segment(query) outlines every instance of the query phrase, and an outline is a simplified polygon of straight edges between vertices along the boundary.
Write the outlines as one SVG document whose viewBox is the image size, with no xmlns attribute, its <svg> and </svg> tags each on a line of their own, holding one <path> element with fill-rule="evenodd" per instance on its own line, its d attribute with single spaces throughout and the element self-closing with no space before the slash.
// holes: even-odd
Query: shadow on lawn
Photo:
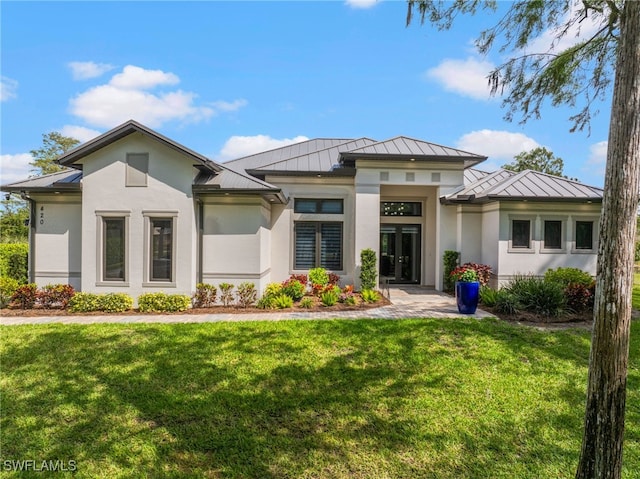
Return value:
<svg viewBox="0 0 640 479">
<path fill-rule="evenodd" d="M 508 478 L 514 461 L 536 464 L 551 456 L 569 477 L 578 454 L 585 378 L 580 374 L 566 374 L 554 400 L 566 403 L 556 413 L 536 409 L 536 404 L 520 404 L 531 413 L 515 420 L 509 405 L 503 415 L 495 398 L 486 397 L 487 414 L 453 409 L 437 400 L 445 390 L 465 403 L 464 377 L 457 376 L 455 364 L 497 365 L 499 374 L 517 376 L 524 361 L 530 375 L 543 377 L 553 366 L 537 359 L 552 357 L 560 375 L 568 370 L 582 372 L 589 354 L 585 334 L 562 333 L 562 342 L 556 336 L 487 322 L 413 321 L 342 321 L 196 325 L 170 325 L 103 326 L 96 328 L 51 326 L 4 345 L 3 369 L 8 372 L 12 386 L 4 396 L 2 458 L 39 457 L 78 460 L 80 478 L 85 464 L 87 476 L 141 473 L 149 477 L 252 477 L 269 478 L 298 476 L 337 477 L 390 475 L 396 477 L 499 477 L 501 469 Z M 560 444 L 555 439 L 576 438 Z M 561 412 L 576 407 L 576 414 Z"/>
</svg>

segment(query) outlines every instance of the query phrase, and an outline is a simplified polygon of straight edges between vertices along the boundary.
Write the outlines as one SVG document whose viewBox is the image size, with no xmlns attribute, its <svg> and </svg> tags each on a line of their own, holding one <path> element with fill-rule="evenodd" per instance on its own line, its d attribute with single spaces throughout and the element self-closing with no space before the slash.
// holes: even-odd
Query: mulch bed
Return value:
<svg viewBox="0 0 640 479">
<path fill-rule="evenodd" d="M 303 308 L 295 306 L 293 308 L 279 309 L 261 309 L 253 307 L 242 308 L 237 306 L 215 306 L 211 308 L 192 308 L 179 312 L 141 312 L 137 309 L 133 309 L 125 312 L 114 313 L 110 313 L 102 311 L 76 313 L 65 310 L 57 309 L 46 309 L 38 307 L 31 309 L 19 309 L 9 308 L 0 310 L 0 316 L 9 317 L 31 317 L 54 316 L 95 316 L 112 315 L 116 316 L 151 315 L 218 314 L 249 314 L 247 313 L 259 314 L 268 313 L 277 314 L 285 312 L 321 312 L 344 311 L 358 311 L 381 307 L 391 304 L 387 298 L 383 297 L 376 303 L 364 303 L 354 306 L 346 305 L 341 303 L 328 307 L 318 303 L 310 308 Z"/>
</svg>

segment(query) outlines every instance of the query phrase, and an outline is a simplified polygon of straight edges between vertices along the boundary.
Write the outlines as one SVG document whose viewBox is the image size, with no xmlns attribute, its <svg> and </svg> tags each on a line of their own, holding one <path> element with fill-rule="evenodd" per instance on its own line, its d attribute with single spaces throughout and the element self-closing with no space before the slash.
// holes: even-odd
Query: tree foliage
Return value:
<svg viewBox="0 0 640 479">
<path fill-rule="evenodd" d="M 509 4 L 507 11 L 494 26 L 481 32 L 476 44 L 480 53 L 486 53 L 501 41 L 498 51 L 508 59 L 489 74 L 488 80 L 492 93 L 504 93 L 505 118 L 510 121 L 517 115 L 525 122 L 533 118 L 540 118 L 541 107 L 548 101 L 554 106 L 567 106 L 574 110 L 572 131 L 588 128 L 596 103 L 604 98 L 613 81 L 613 93 L 602 211 L 599 227 L 597 279 L 582 449 L 576 479 L 621 478 L 627 381 L 633 276 L 634 243 L 640 184 L 640 32 L 640 2 L 633 0 L 581 0 L 531 1 L 519 0 Z M 416 8 L 423 22 L 428 21 L 441 29 L 450 28 L 458 14 L 475 13 L 480 9 L 497 10 L 496 1 L 458 0 L 451 1 L 409 0 L 407 24 Z M 544 33 L 552 33 L 553 41 L 545 51 L 530 51 L 532 44 Z"/>
<path fill-rule="evenodd" d="M 42 135 L 43 139 L 43 144 L 40 148 L 30 151 L 33 161 L 29 163 L 33 168 L 32 170 L 33 176 L 40 176 L 64 170 L 64 168 L 54 162 L 59 156 L 75 147 L 81 142 L 77 139 L 65 136 L 58 132 L 54 131 Z"/>
<path fill-rule="evenodd" d="M 531 150 L 522 152 L 515 156 L 513 162 L 503 165 L 502 168 L 512 171 L 519 172 L 526 170 L 533 170 L 556 176 L 567 177 L 563 174 L 564 170 L 564 163 L 562 158 L 556 156 L 549 150 L 544 147 L 538 147 Z"/>
<path fill-rule="evenodd" d="M 28 228 L 29 211 L 27 203 L 25 201 L 18 199 L 13 196 L 3 198 L 2 202 L 2 213 L 0 216 L 0 243 L 7 243 L 26 242 L 28 238 Z"/>
</svg>

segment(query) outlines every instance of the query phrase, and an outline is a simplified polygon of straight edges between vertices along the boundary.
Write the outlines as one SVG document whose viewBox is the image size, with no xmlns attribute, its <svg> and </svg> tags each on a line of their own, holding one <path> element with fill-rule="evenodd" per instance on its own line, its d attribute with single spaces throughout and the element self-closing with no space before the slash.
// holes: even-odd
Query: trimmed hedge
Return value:
<svg viewBox="0 0 640 479">
<path fill-rule="evenodd" d="M 191 298 L 187 295 L 173 294 L 169 295 L 162 292 L 156 293 L 147 293 L 143 294 L 138 297 L 138 304 L 140 312 L 175 312 L 187 310 L 191 304 Z"/>
<path fill-rule="evenodd" d="M 26 284 L 28 280 L 28 243 L 0 243 L 0 276 L 15 279 L 21 284 Z"/>
</svg>

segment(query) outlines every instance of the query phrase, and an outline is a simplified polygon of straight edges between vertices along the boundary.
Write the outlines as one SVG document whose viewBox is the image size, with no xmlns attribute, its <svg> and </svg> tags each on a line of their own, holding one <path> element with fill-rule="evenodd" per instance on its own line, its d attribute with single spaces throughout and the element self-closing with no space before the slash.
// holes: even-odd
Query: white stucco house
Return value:
<svg viewBox="0 0 640 479">
<path fill-rule="evenodd" d="M 549 268 L 572 265 L 595 274 L 602 189 L 532 171 L 487 173 L 473 168 L 485 160 L 484 156 L 405 137 L 379 141 L 371 139 L 314 139 L 218 164 L 136 122 L 129 121 L 61 156 L 58 161 L 69 170 L 2 186 L 2 191 L 19 194 L 30 201 L 30 279 L 37 284 L 66 283 L 86 292 L 126 292 L 135 297 L 145 292 L 193 293 L 198 282 L 254 282 L 260 291 L 268 284 L 320 265 L 342 276 L 343 283 L 358 283 L 360 250 L 372 247 L 378 254 L 381 279 L 390 283 L 409 283 L 442 288 L 442 260 L 445 250 L 460 251 L 462 262 L 488 263 L 493 269 L 495 282 L 505 282 L 518 273 L 542 274 Z"/>
</svg>

